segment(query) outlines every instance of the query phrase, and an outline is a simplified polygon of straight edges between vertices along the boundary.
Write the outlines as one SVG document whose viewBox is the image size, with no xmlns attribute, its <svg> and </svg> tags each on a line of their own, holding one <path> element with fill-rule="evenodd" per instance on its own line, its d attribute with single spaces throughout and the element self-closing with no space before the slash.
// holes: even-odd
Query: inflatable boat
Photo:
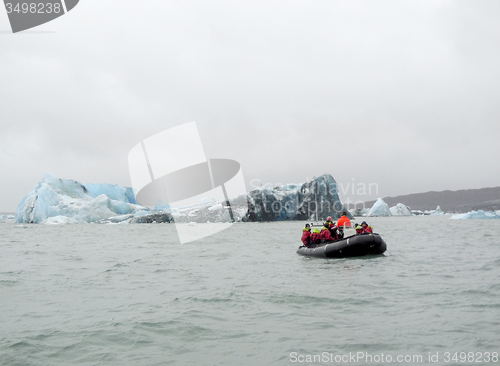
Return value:
<svg viewBox="0 0 500 366">
<path fill-rule="evenodd" d="M 300 246 L 296 252 L 301 255 L 324 258 L 339 258 L 381 254 L 385 252 L 387 247 L 385 242 L 379 234 L 366 233 L 350 236 L 339 240 L 317 244 L 313 244 L 310 247 Z"/>
</svg>

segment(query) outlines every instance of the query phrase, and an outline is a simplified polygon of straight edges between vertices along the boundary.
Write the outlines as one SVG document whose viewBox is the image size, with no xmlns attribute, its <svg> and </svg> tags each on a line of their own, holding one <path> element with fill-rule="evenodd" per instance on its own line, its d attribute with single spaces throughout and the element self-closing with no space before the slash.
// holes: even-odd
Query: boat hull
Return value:
<svg viewBox="0 0 500 366">
<path fill-rule="evenodd" d="M 382 254 L 386 251 L 387 247 L 385 242 L 379 234 L 373 234 L 368 234 L 354 235 L 337 241 L 318 244 L 314 247 L 308 247 L 302 246 L 298 248 L 297 253 L 301 255 L 324 258 L 340 258 Z"/>
</svg>

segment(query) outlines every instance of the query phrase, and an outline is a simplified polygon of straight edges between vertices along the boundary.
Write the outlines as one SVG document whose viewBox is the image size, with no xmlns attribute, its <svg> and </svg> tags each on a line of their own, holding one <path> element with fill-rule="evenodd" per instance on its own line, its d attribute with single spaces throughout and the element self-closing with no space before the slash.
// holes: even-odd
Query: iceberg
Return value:
<svg viewBox="0 0 500 366">
<path fill-rule="evenodd" d="M 411 208 L 401 203 L 398 203 L 397 205 L 390 208 L 390 211 L 393 216 L 412 216 L 412 213 Z"/>
<path fill-rule="evenodd" d="M 169 223 L 173 222 L 173 217 L 169 212 L 157 211 L 152 211 L 146 214 L 142 214 L 141 212 L 134 214 L 132 218 L 128 218 L 126 222 L 133 224 L 140 224 L 147 223 L 145 224 L 156 223 Z M 116 220 L 111 220 L 104 221 L 101 223 L 111 222 L 115 223 L 117 218 L 113 218 Z"/>
<path fill-rule="evenodd" d="M 427 214 L 420 210 L 411 210 L 412 214 L 416 216 L 422 216 Z"/>
<path fill-rule="evenodd" d="M 149 210 L 148 208 L 132 203 L 136 199 L 129 195 L 132 189 L 108 184 L 88 185 L 90 190 L 83 184 L 74 180 L 60 179 L 49 173 L 46 173 L 32 191 L 25 196 L 18 206 L 15 218 L 17 223 L 44 223 L 48 224 L 67 223 L 89 223 L 119 215 L 135 214 L 140 211 Z M 72 219 L 71 220 L 63 219 L 63 217 Z"/>
<path fill-rule="evenodd" d="M 205 201 L 202 204 L 176 208 L 170 211 L 171 219 L 176 223 L 190 224 L 195 223 L 229 223 L 234 221 L 237 222 L 241 222 L 243 218 L 247 213 L 248 208 L 247 199 L 247 195 L 245 194 L 230 199 L 230 205 L 232 216 L 226 208 L 229 207 L 226 201 L 216 202 L 209 200 Z"/>
<path fill-rule="evenodd" d="M 378 198 L 377 200 L 367 213 L 366 216 L 392 216 L 391 210 L 390 209 L 388 205 L 382 198 Z"/>
<path fill-rule="evenodd" d="M 326 174 L 302 184 L 291 184 L 273 187 L 264 187 L 230 199 L 231 211 L 227 210 L 228 202 L 210 199 L 202 200 L 200 204 L 188 205 L 172 209 L 166 204 L 164 210 L 157 207 L 153 210 L 138 204 L 131 188 L 108 184 L 83 184 L 74 180 L 60 179 L 48 172 L 35 187 L 23 199 L 18 206 L 15 218 L 16 223 L 69 224 L 97 223 L 103 224 L 168 223 L 223 223 L 249 221 L 249 222 L 295 220 L 322 220 L 329 216 L 336 219 L 347 210 L 338 197 L 337 183 L 331 175 Z M 352 219 L 352 214 L 347 215 Z"/>
<path fill-rule="evenodd" d="M 449 219 L 500 219 L 500 211 L 492 212 L 494 211 L 487 211 L 479 210 L 477 211 L 471 211 L 464 214 L 460 214 L 454 215 Z"/>
<path fill-rule="evenodd" d="M 439 216 L 444 215 L 444 212 L 441 210 L 439 204 L 436 209 L 436 210 L 430 212 L 430 215 Z"/>
<path fill-rule="evenodd" d="M 315 177 L 310 181 L 300 184 L 291 184 L 273 187 L 266 186 L 252 191 L 247 194 L 248 206 L 248 211 L 241 221 L 247 222 L 270 221 L 305 220 L 323 220 L 330 216 L 334 219 L 338 219 L 343 211 L 346 211 L 348 216 L 352 219 L 352 215 L 341 202 L 338 193 L 337 184 L 334 178 L 330 174 L 325 174 L 319 177 Z"/>
</svg>

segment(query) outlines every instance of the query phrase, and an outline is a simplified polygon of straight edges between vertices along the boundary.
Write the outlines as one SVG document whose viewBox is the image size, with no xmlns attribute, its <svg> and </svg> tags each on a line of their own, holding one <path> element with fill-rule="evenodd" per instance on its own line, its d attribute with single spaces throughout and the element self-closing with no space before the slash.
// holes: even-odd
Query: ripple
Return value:
<svg viewBox="0 0 500 366">
<path fill-rule="evenodd" d="M 34 225 L 28 230 L 1 231 L 10 242 L 3 243 L 0 259 L 1 364 L 46 364 L 55 365 L 138 364 L 159 365 L 206 364 L 269 365 L 289 363 L 289 353 L 294 351 L 306 353 L 327 351 L 336 352 L 358 351 L 371 353 L 463 349 L 486 349 L 498 344 L 500 283 L 500 258 L 483 253 L 497 253 L 496 224 L 491 224 L 483 231 L 471 234 L 479 244 L 473 246 L 446 220 L 427 218 L 374 218 L 369 220 L 387 239 L 390 255 L 362 259 L 312 260 L 297 256 L 295 252 L 302 224 L 290 222 L 255 225 L 239 224 L 213 241 L 178 247 L 166 253 L 154 226 L 132 226 L 119 230 L 112 226 L 91 225 L 67 227 L 62 230 Z M 395 230 L 402 222 L 405 230 Z"/>
</svg>

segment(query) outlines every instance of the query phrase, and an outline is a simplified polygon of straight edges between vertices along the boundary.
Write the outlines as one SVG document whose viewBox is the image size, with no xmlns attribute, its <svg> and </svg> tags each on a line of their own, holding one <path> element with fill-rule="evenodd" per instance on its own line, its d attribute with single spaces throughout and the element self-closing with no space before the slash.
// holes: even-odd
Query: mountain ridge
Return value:
<svg viewBox="0 0 500 366">
<path fill-rule="evenodd" d="M 444 212 L 453 212 L 462 213 L 474 210 L 487 210 L 491 211 L 500 210 L 500 186 L 496 187 L 491 187 L 476 189 L 466 189 L 454 191 L 449 190 L 441 191 L 430 191 L 421 193 L 417 193 L 392 197 L 383 197 L 383 199 L 389 206 L 393 206 L 398 203 L 402 203 L 408 206 L 413 210 L 432 210 L 439 206 Z M 365 207 L 369 208 L 374 204 L 376 200 L 372 200 L 364 202 Z M 360 205 L 355 206 L 360 208 Z"/>
</svg>

